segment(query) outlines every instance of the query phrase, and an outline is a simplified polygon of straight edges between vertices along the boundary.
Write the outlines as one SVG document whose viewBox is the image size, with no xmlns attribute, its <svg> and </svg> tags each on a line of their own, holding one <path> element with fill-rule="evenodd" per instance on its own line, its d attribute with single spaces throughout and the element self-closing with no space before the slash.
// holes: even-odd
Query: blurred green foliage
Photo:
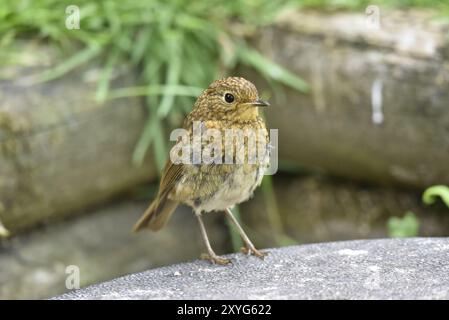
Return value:
<svg viewBox="0 0 449 320">
<path fill-rule="evenodd" d="M 6 50 L 13 40 L 19 38 L 41 39 L 59 48 L 65 57 L 61 64 L 39 75 L 39 81 L 48 81 L 56 78 L 99 56 L 104 63 L 97 88 L 96 99 L 101 102 L 108 98 L 132 95 L 144 95 L 149 109 L 148 123 L 135 149 L 133 160 L 138 164 L 142 162 L 149 146 L 153 146 L 155 159 L 159 169 L 163 167 L 167 153 L 165 123 L 179 124 L 180 115 L 189 111 L 196 96 L 215 79 L 226 75 L 237 63 L 249 65 L 267 77 L 302 91 L 307 90 L 307 85 L 296 75 L 289 72 L 264 57 L 246 43 L 246 36 L 274 19 L 279 10 L 290 4 L 290 1 L 253 0 L 247 1 L 227 1 L 141 0 L 103 1 L 79 0 L 75 3 L 69 0 L 0 1 L 0 50 Z M 114 68 L 126 62 L 131 64 L 139 74 L 139 87 L 121 89 L 117 92 L 110 92 L 109 87 Z M 80 29 L 70 30 L 65 27 L 67 6 L 75 4 L 80 10 Z"/>
<path fill-rule="evenodd" d="M 299 0 L 295 2 L 299 4 L 303 7 L 312 7 L 328 9 L 347 9 L 354 10 L 364 8 L 370 5 L 377 5 L 382 7 L 395 8 L 423 7 L 425 7 L 436 9 L 444 9 L 449 14 L 449 2 L 445 0 Z"/>
<path fill-rule="evenodd" d="M 411 212 L 407 212 L 403 218 L 391 217 L 388 221 L 388 227 L 389 233 L 391 237 L 412 237 L 418 235 L 419 225 L 419 221 L 417 217 Z M 449 187 L 442 185 L 437 185 L 427 188 L 422 196 L 422 200 L 425 204 L 429 205 L 434 204 L 439 197 L 449 208 Z"/>
<path fill-rule="evenodd" d="M 389 236 L 395 238 L 413 237 L 418 235 L 419 227 L 419 220 L 413 212 L 407 212 L 403 218 L 395 217 L 390 217 L 387 224 L 388 228 Z"/>
</svg>

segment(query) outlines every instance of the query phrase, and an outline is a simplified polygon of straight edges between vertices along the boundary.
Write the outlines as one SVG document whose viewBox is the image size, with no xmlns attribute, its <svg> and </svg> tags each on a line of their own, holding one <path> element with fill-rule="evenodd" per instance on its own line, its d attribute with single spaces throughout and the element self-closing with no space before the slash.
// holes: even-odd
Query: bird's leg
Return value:
<svg viewBox="0 0 449 320">
<path fill-rule="evenodd" d="M 251 254 L 263 259 L 266 254 L 256 249 L 252 242 L 251 241 L 248 237 L 245 232 L 236 219 L 229 208 L 228 207 L 225 211 L 226 215 L 232 222 L 236 227 L 241 237 L 245 244 L 245 247 L 242 248 L 241 251 L 246 254 Z"/>
<path fill-rule="evenodd" d="M 198 220 L 200 227 L 202 236 L 208 252 L 207 254 L 204 254 L 200 257 L 203 259 L 209 260 L 213 263 L 224 265 L 229 264 L 231 261 L 228 259 L 220 257 L 214 252 L 210 244 L 206 230 L 205 226 L 202 220 L 201 213 L 199 213 L 195 212 L 195 214 L 198 219 Z"/>
</svg>

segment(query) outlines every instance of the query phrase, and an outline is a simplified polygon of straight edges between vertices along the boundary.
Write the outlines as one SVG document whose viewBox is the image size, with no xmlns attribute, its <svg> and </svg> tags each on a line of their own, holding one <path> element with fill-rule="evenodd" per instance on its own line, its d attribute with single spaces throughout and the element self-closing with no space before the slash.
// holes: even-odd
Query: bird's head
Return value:
<svg viewBox="0 0 449 320">
<path fill-rule="evenodd" d="M 248 121 L 257 119 L 258 115 L 258 108 L 269 106 L 268 102 L 259 99 L 258 91 L 253 83 L 241 77 L 230 77 L 214 81 L 198 98 L 192 111 L 196 118 L 215 120 Z"/>
</svg>

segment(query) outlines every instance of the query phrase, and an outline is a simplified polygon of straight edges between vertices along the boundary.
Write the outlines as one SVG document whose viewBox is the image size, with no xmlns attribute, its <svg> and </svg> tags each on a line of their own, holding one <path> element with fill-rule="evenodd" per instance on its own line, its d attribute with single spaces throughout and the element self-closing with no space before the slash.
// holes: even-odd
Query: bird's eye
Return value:
<svg viewBox="0 0 449 320">
<path fill-rule="evenodd" d="M 231 103 L 233 102 L 235 98 L 233 97 L 235 96 L 229 93 L 226 93 L 224 97 L 224 98 L 227 103 Z"/>
</svg>

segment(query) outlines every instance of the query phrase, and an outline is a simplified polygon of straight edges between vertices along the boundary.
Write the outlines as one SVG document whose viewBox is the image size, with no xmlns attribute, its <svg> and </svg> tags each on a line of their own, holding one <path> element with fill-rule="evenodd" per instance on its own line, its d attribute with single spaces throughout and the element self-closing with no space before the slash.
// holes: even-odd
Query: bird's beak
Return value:
<svg viewBox="0 0 449 320">
<path fill-rule="evenodd" d="M 260 100 L 258 100 L 253 102 L 247 103 L 247 105 L 255 107 L 267 107 L 271 105 L 266 101 Z"/>
</svg>

